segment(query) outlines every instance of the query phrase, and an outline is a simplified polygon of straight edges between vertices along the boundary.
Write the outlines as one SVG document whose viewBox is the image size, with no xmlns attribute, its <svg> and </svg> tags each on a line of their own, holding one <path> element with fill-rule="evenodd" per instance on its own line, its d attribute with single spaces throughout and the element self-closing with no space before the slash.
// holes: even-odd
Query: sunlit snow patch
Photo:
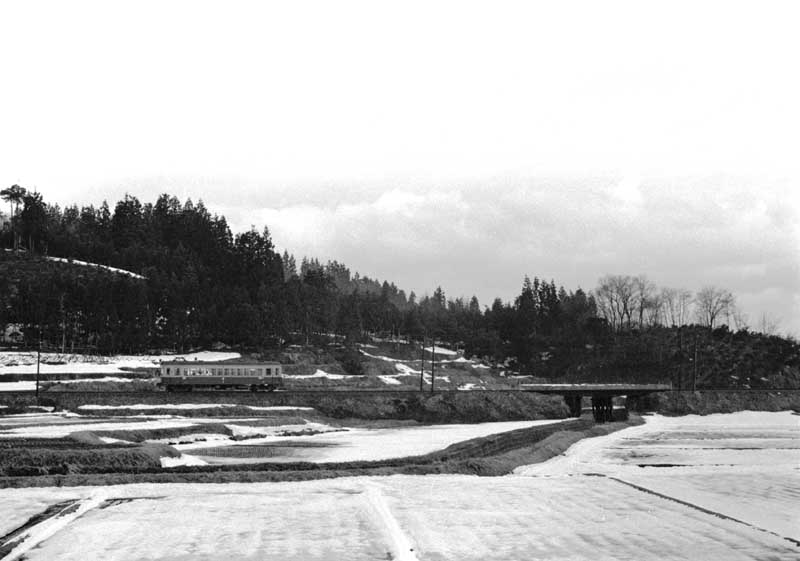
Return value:
<svg viewBox="0 0 800 561">
<path fill-rule="evenodd" d="M 328 373 L 320 369 L 317 369 L 314 374 L 306 375 L 292 375 L 290 379 L 302 379 L 321 378 L 325 378 L 335 380 L 339 380 L 347 378 L 356 377 L 357 376 Z"/>
<path fill-rule="evenodd" d="M 161 457 L 160 460 L 162 468 L 169 468 L 181 466 L 199 466 L 206 465 L 208 463 L 194 456 L 185 454 L 182 454 L 178 457 Z"/>
<path fill-rule="evenodd" d="M 462 390 L 466 391 L 478 389 L 482 390 L 484 388 L 478 384 L 474 383 L 465 383 L 457 388 L 458 390 Z"/>
<path fill-rule="evenodd" d="M 424 350 L 427 352 L 433 352 L 435 349 L 435 354 L 450 356 L 456 356 L 458 353 L 454 351 L 444 348 L 436 346 L 437 347 L 426 347 Z"/>
<path fill-rule="evenodd" d="M 289 406 L 253 406 L 222 403 L 193 403 L 171 404 L 140 404 L 118 405 L 83 405 L 78 407 L 79 410 L 153 410 L 166 409 L 185 410 L 206 409 L 223 408 L 240 407 L 256 411 L 313 411 L 313 407 Z"/>
</svg>

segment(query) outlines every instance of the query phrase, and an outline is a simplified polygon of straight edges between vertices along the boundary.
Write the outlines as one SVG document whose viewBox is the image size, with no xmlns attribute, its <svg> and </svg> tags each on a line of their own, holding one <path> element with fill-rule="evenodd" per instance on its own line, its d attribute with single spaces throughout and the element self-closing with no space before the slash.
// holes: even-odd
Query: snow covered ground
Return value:
<svg viewBox="0 0 800 561">
<path fill-rule="evenodd" d="M 139 279 L 145 279 L 145 277 L 139 274 L 126 270 L 99 264 L 87 262 L 79 260 L 63 258 L 49 256 L 45 259 L 56 262 L 69 263 L 83 266 L 99 268 L 111 272 L 128 276 Z"/>
<path fill-rule="evenodd" d="M 77 500 L 82 516 L 70 518 L 53 531 L 35 526 L 8 559 L 24 554 L 30 561 L 102 559 L 129 560 L 182 559 L 224 560 L 234 559 L 327 560 L 331 559 L 460 560 L 568 559 L 575 560 L 620 559 L 652 560 L 681 559 L 738 561 L 752 559 L 797 560 L 798 547 L 782 538 L 657 497 L 605 478 L 483 478 L 467 476 L 394 476 L 381 478 L 362 477 L 294 483 L 202 485 L 196 484 L 131 485 L 100 488 L 44 489 L 5 489 L 0 492 L 0 503 L 6 510 L 32 512 L 32 507 L 67 499 Z"/>
<path fill-rule="evenodd" d="M 17 438 L 62 438 L 74 432 L 91 431 L 142 430 L 187 427 L 203 422 L 207 422 L 207 418 L 199 419 L 177 418 L 154 418 L 115 420 L 95 420 L 90 418 L 70 417 L 65 420 L 55 416 L 51 417 L 37 416 L 27 418 L 24 423 L 17 423 L 18 426 L 14 426 L 0 430 L 0 439 Z M 2 418 L 2 425 L 8 425 L 8 418 Z M 38 421 L 39 417 L 45 420 Z"/>
<path fill-rule="evenodd" d="M 286 377 L 289 379 L 301 379 L 324 378 L 334 380 L 343 380 L 341 379 L 356 377 L 352 375 L 344 375 L 326 372 L 318 368 L 313 374 L 307 375 L 293 375 Z"/>
<path fill-rule="evenodd" d="M 58 384 L 68 384 L 84 382 L 98 383 L 99 382 L 114 382 L 127 383 L 135 381 L 131 378 L 124 378 L 108 376 L 97 378 L 71 379 L 57 380 Z M 0 382 L 0 391 L 32 391 L 36 389 L 36 381 L 20 381 L 18 382 Z M 40 381 L 40 388 L 52 385 L 55 381 L 49 380 L 47 381 Z M 154 381 L 156 378 L 146 379 L 139 379 L 139 381 Z"/>
<path fill-rule="evenodd" d="M 522 476 L 555 477 L 600 474 L 632 486 L 693 505 L 800 542 L 800 416 L 789 412 L 739 412 L 741 413 L 677 417 L 650 416 L 645 424 L 599 438 L 588 439 L 578 442 L 564 454 L 541 464 L 518 468 L 515 473 Z"/>
<path fill-rule="evenodd" d="M 151 410 L 184 410 L 207 409 L 239 407 L 260 411 L 314 411 L 313 407 L 293 406 L 254 406 L 231 404 L 205 403 L 183 403 L 179 404 L 137 404 L 113 406 L 114 405 L 91 405 L 93 404 L 79 406 L 77 410 L 107 410 L 111 411 L 116 410 L 140 410 L 144 411 Z"/>
<path fill-rule="evenodd" d="M 228 352 L 201 351 L 196 353 L 165 355 L 121 355 L 108 357 L 104 356 L 54 353 L 41 353 L 40 373 L 47 374 L 72 373 L 84 374 L 95 373 L 105 374 L 124 373 L 126 368 L 149 368 L 158 367 L 162 361 L 169 361 L 177 359 L 211 361 L 234 359 L 240 357 L 240 353 Z M 0 355 L 0 381 L 4 374 L 36 374 L 37 353 L 31 352 L 3 351 Z"/>
<path fill-rule="evenodd" d="M 0 382 L 0 391 L 34 391 L 36 386 L 35 381 L 20 381 L 16 382 Z"/>
<path fill-rule="evenodd" d="M 542 464 L 521 468 L 515 476 L 489 478 L 455 475 L 362 477 L 302 482 L 242 484 L 143 484 L 101 487 L 0 489 L 0 511 L 8 514 L 0 522 L 0 536 L 49 505 L 73 499 L 75 511 L 31 527 L 6 559 L 52 560 L 259 559 L 313 560 L 330 559 L 460 560 L 597 559 L 732 561 L 762 559 L 795 561 L 800 558 L 798 468 L 800 417 L 787 413 L 741 413 L 703 417 L 649 418 L 646 425 L 579 442 L 561 456 Z"/>
<path fill-rule="evenodd" d="M 448 356 L 455 356 L 458 354 L 457 352 L 443 347 L 436 346 L 434 347 L 426 347 L 424 350 L 429 353 L 435 351 L 435 354 L 443 355 Z"/>
<path fill-rule="evenodd" d="M 173 446 L 179 450 L 197 456 L 210 463 L 233 463 L 220 453 L 213 458 L 203 456 L 202 449 L 226 445 L 230 447 L 266 445 L 276 446 L 276 454 L 260 461 L 275 462 L 304 461 L 317 463 L 329 462 L 371 461 L 422 455 L 441 450 L 458 442 L 517 429 L 559 422 L 555 420 L 522 421 L 469 424 L 435 425 L 414 427 L 402 427 L 383 429 L 370 429 L 356 428 L 333 430 L 328 426 L 315 423 L 293 426 L 284 426 L 271 428 L 257 427 L 241 433 L 261 434 L 271 430 L 277 435 L 232 442 L 208 441 Z M 321 433 L 308 436 L 278 436 L 278 434 L 287 431 L 312 430 Z M 280 444 L 288 444 L 285 449 Z"/>
</svg>

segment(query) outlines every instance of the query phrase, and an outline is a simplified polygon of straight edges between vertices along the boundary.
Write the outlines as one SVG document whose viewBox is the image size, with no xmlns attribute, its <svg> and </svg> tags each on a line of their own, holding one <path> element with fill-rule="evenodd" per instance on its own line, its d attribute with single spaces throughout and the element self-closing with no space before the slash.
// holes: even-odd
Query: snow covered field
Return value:
<svg viewBox="0 0 800 561">
<path fill-rule="evenodd" d="M 515 476 L 492 478 L 447 475 L 421 476 L 361 477 L 293 483 L 223 484 L 144 484 L 102 487 L 0 490 L 0 511 L 14 513 L 2 523 L 1 536 L 47 505 L 77 499 L 77 511 L 30 528 L 7 559 L 58 560 L 109 559 L 283 559 L 526 560 L 530 559 L 733 560 L 759 559 L 794 560 L 800 558 L 798 475 L 800 447 L 799 417 L 786 413 L 740 413 L 705 417 L 649 418 L 646 425 L 579 442 L 563 455 L 543 464 L 521 468 Z"/>
<path fill-rule="evenodd" d="M 370 461 L 428 454 L 462 441 L 517 429 L 559 422 L 555 420 L 525 421 L 419 426 L 376 429 L 338 427 L 311 421 L 299 422 L 292 416 L 285 423 L 265 426 L 261 422 L 263 418 L 153 416 L 119 417 L 85 417 L 78 415 L 39 414 L 1 417 L 0 440 L 12 438 L 63 438 L 74 432 L 135 431 L 197 427 L 179 437 L 152 439 L 147 441 L 168 444 L 178 440 L 185 443 L 172 446 L 184 454 L 189 462 L 225 464 L 253 461 L 289 462 L 293 461 L 328 462 Z M 225 424 L 230 434 L 207 434 L 204 424 Z M 277 406 L 252 409 L 307 413 L 314 409 Z M 241 447 L 252 449 L 270 446 L 263 456 L 241 457 Z M 169 459 L 170 466 L 186 463 L 179 459 Z M 213 448 L 213 457 L 204 455 L 204 451 Z M 183 404 L 189 408 L 198 404 Z M 215 404 L 222 409 L 227 404 Z"/>
<path fill-rule="evenodd" d="M 694 505 L 800 542 L 800 416 L 789 412 L 741 412 L 733 414 L 675 417 L 651 416 L 646 424 L 615 433 L 601 439 L 589 439 L 578 442 L 564 455 L 541 464 L 519 468 L 514 473 L 525 476 L 565 477 L 586 474 L 600 474 L 642 489 Z"/>
<path fill-rule="evenodd" d="M 271 436 L 228 443 L 230 448 L 241 446 L 251 447 L 260 444 L 278 445 L 277 451 L 282 453 L 260 460 L 274 462 L 305 461 L 319 463 L 328 462 L 372 461 L 422 455 L 441 450 L 458 442 L 508 431 L 559 422 L 555 420 L 498 422 L 491 423 L 438 425 L 381 429 L 352 428 L 338 431 L 322 430 L 313 424 L 291 427 L 290 430 L 301 430 L 305 427 L 314 430 L 321 430 L 319 434 L 301 437 L 291 436 Z M 203 449 L 220 446 L 220 441 L 208 441 L 174 446 L 179 450 L 190 454 L 210 463 L 233 463 L 225 460 L 224 452 L 212 459 L 203 455 Z M 289 448 L 279 448 L 281 443 L 293 443 Z M 265 429 L 259 426 L 258 431 L 263 434 Z M 298 442 L 308 447 L 295 446 Z"/>
</svg>

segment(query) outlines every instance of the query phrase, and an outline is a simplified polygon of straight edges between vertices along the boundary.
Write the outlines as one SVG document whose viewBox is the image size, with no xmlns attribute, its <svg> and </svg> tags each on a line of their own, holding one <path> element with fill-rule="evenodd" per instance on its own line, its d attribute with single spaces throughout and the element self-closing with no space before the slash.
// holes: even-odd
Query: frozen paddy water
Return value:
<svg viewBox="0 0 800 561">
<path fill-rule="evenodd" d="M 490 560 L 533 559 L 729 560 L 760 559 L 800 559 L 800 504 L 798 494 L 800 470 L 800 418 L 789 413 L 740 413 L 705 417 L 649 418 L 647 424 L 576 444 L 567 453 L 542 464 L 520 468 L 513 476 L 494 478 L 446 475 L 423 476 L 361 477 L 307 482 L 211 485 L 187 484 L 144 484 L 93 488 L 0 490 L 0 508 L 19 521 L 44 506 L 70 499 L 79 499 L 78 512 L 49 527 L 33 526 L 9 559 L 22 555 L 31 560 L 135 559 L 204 560 L 229 559 L 486 559 Z"/>
</svg>

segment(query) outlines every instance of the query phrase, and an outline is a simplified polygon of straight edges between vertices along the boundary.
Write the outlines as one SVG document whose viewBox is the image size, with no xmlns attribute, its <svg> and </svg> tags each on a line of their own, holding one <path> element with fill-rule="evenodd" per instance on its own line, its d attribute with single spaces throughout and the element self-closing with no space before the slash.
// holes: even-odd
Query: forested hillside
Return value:
<svg viewBox="0 0 800 561">
<path fill-rule="evenodd" d="M 220 344 L 255 351 L 311 341 L 355 343 L 373 336 L 420 340 L 424 337 L 464 349 L 464 353 L 507 364 L 512 369 L 542 377 L 575 380 L 671 381 L 681 385 L 776 387 L 796 384 L 800 363 L 797 343 L 783 338 L 751 333 L 742 325 L 733 332 L 723 320 L 736 316 L 731 294 L 711 288 L 707 303 L 702 290 L 695 299 L 695 313 L 689 313 L 690 293 L 665 289 L 660 292 L 643 277 L 604 277 L 593 293 L 559 287 L 552 281 L 524 278 L 519 296 L 512 302 L 495 301 L 483 308 L 475 297 L 447 299 L 442 287 L 420 298 L 393 285 L 351 272 L 345 264 L 303 257 L 298 264 L 293 254 L 276 252 L 268 228 L 233 234 L 223 217 L 211 214 L 202 204 L 162 194 L 152 205 L 129 195 L 114 205 L 59 208 L 45 203 L 40 194 L 12 188 L 1 191 L 13 218 L 5 223 L 0 238 L 4 249 L 0 262 L 0 330 L 9 325 L 21 326 L 26 347 L 37 345 L 40 338 L 50 347 L 107 353 L 189 349 Z M 104 269 L 68 260 L 106 265 Z"/>
</svg>

